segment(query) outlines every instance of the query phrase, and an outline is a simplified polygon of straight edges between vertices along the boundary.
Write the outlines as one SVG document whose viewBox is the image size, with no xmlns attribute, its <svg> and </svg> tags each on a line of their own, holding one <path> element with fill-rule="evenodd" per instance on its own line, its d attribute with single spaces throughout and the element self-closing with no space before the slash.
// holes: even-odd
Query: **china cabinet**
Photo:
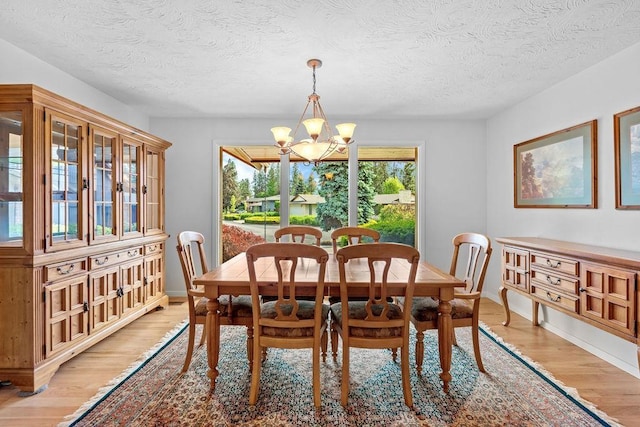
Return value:
<svg viewBox="0 0 640 427">
<path fill-rule="evenodd" d="M 164 221 L 164 155 L 170 143 L 34 85 L 0 85 L 0 380 L 8 380 L 26 392 L 34 392 L 46 385 L 61 364 L 150 310 L 168 305 L 164 287 L 165 234 Z"/>
</svg>

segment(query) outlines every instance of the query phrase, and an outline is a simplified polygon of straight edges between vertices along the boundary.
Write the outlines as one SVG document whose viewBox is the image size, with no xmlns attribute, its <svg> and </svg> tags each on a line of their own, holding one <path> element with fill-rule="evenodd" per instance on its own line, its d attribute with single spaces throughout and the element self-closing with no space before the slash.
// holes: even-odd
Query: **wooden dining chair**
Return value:
<svg viewBox="0 0 640 427">
<path fill-rule="evenodd" d="M 341 402 L 343 406 L 347 406 L 349 391 L 349 351 L 351 347 L 374 349 L 401 348 L 401 362 L 402 384 L 405 404 L 411 408 L 413 404 L 409 372 L 409 336 L 411 304 L 415 285 L 415 279 L 420 256 L 416 249 L 407 245 L 396 243 L 380 243 L 376 244 L 360 244 L 347 246 L 338 250 L 337 255 L 340 279 L 340 291 L 341 301 L 330 306 L 331 321 L 335 326 L 331 333 L 332 350 L 337 347 L 338 335 L 342 338 L 342 361 Z M 406 288 L 404 296 L 404 308 L 388 300 L 388 274 L 392 262 L 408 262 L 410 266 L 406 280 Z M 357 288 L 347 285 L 347 264 L 349 264 L 349 275 L 362 274 L 369 278 L 367 301 L 349 301 L 350 294 Z"/>
<path fill-rule="evenodd" d="M 299 225 L 297 226 L 288 226 L 277 229 L 274 233 L 275 241 L 279 243 L 284 236 L 290 236 L 290 243 L 307 243 L 307 236 L 313 245 L 319 246 L 321 245 L 322 231 L 318 228 L 307 226 Z"/>
<path fill-rule="evenodd" d="M 273 263 L 277 272 L 277 277 L 269 278 L 270 283 L 277 282 L 277 300 L 262 303 L 259 310 L 254 310 L 253 319 L 255 332 L 253 348 L 254 360 L 249 401 L 250 405 L 255 405 L 259 394 L 261 365 L 260 360 L 264 348 L 271 347 L 289 349 L 312 348 L 312 377 L 314 405 L 319 408 L 321 404 L 320 391 L 320 355 L 326 362 L 326 357 L 328 338 L 327 333 L 328 305 L 323 304 L 325 275 L 328 252 L 317 246 L 299 243 L 265 243 L 252 246 L 246 251 L 252 299 L 255 308 L 259 303 L 260 297 L 259 281 L 257 272 L 258 267 L 264 276 L 265 262 Z M 300 288 L 296 282 L 296 274 L 305 274 L 314 261 L 317 266 L 317 274 L 312 270 L 315 296 L 314 301 L 296 299 Z M 303 269 L 299 267 L 302 259 L 306 260 L 308 266 Z"/>
<path fill-rule="evenodd" d="M 346 237 L 346 245 L 356 244 L 370 242 L 379 242 L 380 238 L 380 233 L 376 230 L 360 227 L 348 226 L 335 229 L 331 234 L 331 237 L 334 257 L 338 249 L 338 242 L 342 237 Z"/>
<path fill-rule="evenodd" d="M 189 329 L 188 348 L 182 372 L 187 371 L 191 361 L 194 347 L 196 324 L 205 324 L 199 345 L 204 344 L 208 333 L 206 326 L 207 306 L 208 299 L 204 295 L 204 290 L 196 288 L 193 282 L 196 277 L 209 271 L 204 245 L 205 241 L 203 234 L 193 231 L 183 231 L 177 235 L 177 250 L 183 272 L 186 288 L 189 311 Z M 251 370 L 253 358 L 253 314 L 251 297 L 247 295 L 234 297 L 229 295 L 219 297 L 220 325 L 242 325 L 247 327 L 247 356 Z"/>
<path fill-rule="evenodd" d="M 453 239 L 454 249 L 449 274 L 457 277 L 466 283 L 465 289 L 456 289 L 454 298 L 451 302 L 452 332 L 452 341 L 456 346 L 455 327 L 471 327 L 474 352 L 479 371 L 485 372 L 482 361 L 479 343 L 479 314 L 481 294 L 486 273 L 492 251 L 490 239 L 484 235 L 476 233 L 464 233 L 456 235 Z M 417 372 L 421 375 L 424 356 L 424 331 L 438 328 L 438 310 L 439 300 L 431 297 L 414 298 L 411 310 L 411 320 L 417 331 L 415 352 Z M 465 253 L 467 257 L 465 263 L 459 263 L 459 260 Z"/>
</svg>

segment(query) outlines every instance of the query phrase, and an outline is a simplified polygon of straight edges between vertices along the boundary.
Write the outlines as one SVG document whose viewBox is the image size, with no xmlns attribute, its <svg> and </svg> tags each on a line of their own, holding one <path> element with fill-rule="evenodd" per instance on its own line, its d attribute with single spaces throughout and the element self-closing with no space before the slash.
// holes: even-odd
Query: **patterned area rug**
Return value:
<svg viewBox="0 0 640 427">
<path fill-rule="evenodd" d="M 436 331 L 430 331 L 425 338 L 425 359 L 422 377 L 416 375 L 414 353 L 410 355 L 414 408 L 404 406 L 399 364 L 393 362 L 389 350 L 351 350 L 351 390 L 348 408 L 340 406 L 340 353 L 336 364 L 330 358 L 322 366 L 322 407 L 317 412 L 313 407 L 310 351 L 269 349 L 268 358 L 263 366 L 259 399 L 254 408 L 248 405 L 250 378 L 246 356 L 245 328 L 241 327 L 222 327 L 219 372 L 215 394 L 209 394 L 205 346 L 196 349 L 190 370 L 183 376 L 180 372 L 186 351 L 187 332 L 182 324 L 175 333 L 136 366 L 69 417 L 61 426 L 295 426 L 597 426 L 619 425 L 603 413 L 578 397 L 575 391 L 565 388 L 533 362 L 521 356 L 483 326 L 480 342 L 487 374 L 478 371 L 473 354 L 468 327 L 456 330 L 459 347 L 454 347 L 450 393 L 444 394 L 441 385 Z"/>
</svg>

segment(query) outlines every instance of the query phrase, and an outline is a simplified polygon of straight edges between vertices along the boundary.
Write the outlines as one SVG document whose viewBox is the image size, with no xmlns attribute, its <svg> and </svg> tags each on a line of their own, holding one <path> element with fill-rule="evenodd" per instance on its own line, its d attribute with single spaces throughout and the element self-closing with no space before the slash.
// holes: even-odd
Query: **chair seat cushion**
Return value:
<svg viewBox="0 0 640 427">
<path fill-rule="evenodd" d="M 233 296 L 231 300 L 232 302 L 232 317 L 252 317 L 252 307 L 251 296 L 247 295 L 241 295 L 239 296 Z M 229 308 L 229 295 L 225 295 L 218 298 L 220 315 L 227 316 Z M 196 316 L 206 316 L 207 312 L 207 306 L 208 299 L 202 296 L 196 305 Z"/>
<path fill-rule="evenodd" d="M 431 297 L 426 297 L 422 298 L 414 298 L 412 305 L 412 317 L 418 321 L 436 321 L 438 317 L 438 310 L 439 300 Z M 473 317 L 473 302 L 468 300 L 458 299 L 453 299 L 451 302 L 452 309 L 451 314 L 452 319 L 470 318 Z"/>
<path fill-rule="evenodd" d="M 297 328 L 283 328 L 269 327 L 266 326 L 262 328 L 262 335 L 282 337 L 312 337 L 315 329 L 311 327 Z M 315 301 L 301 300 L 297 300 L 298 304 L 297 318 L 301 319 L 314 319 L 315 309 Z M 261 318 L 275 319 L 277 315 L 275 307 L 277 301 L 269 301 L 261 305 Z M 329 311 L 329 306 L 322 303 L 321 321 L 326 322 Z M 292 309 L 292 305 L 282 305 L 281 308 L 284 315 L 289 315 Z"/>
<path fill-rule="evenodd" d="M 396 337 L 402 335 L 402 327 L 382 328 L 372 328 L 350 327 L 350 336 L 377 338 Z M 349 301 L 349 319 L 353 319 L 364 320 L 367 315 L 366 308 L 366 301 Z M 331 305 L 330 310 L 332 314 L 332 322 L 335 322 L 342 327 L 342 303 L 336 303 Z M 400 307 L 396 304 L 388 304 L 389 309 L 388 314 L 389 319 L 401 319 L 403 315 Z M 383 306 L 379 304 L 372 305 L 372 311 L 374 315 L 378 315 L 382 312 Z"/>
</svg>

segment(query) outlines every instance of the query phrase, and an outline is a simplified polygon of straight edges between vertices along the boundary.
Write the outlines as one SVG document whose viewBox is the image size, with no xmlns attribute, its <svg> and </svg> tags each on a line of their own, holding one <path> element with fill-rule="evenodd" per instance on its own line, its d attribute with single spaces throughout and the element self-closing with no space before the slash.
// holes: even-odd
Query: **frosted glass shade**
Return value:
<svg viewBox="0 0 640 427">
<path fill-rule="evenodd" d="M 289 139 L 290 141 L 289 133 L 291 132 L 291 128 L 285 127 L 272 127 L 271 130 L 273 134 L 275 141 L 281 146 L 285 144 Z"/>
<path fill-rule="evenodd" d="M 347 143 L 352 139 L 354 131 L 356 124 L 354 123 L 344 123 L 336 125 L 336 129 L 337 129 L 340 135 L 340 136 L 345 143 Z"/>
<path fill-rule="evenodd" d="M 324 123 L 324 119 L 320 118 L 312 118 L 302 121 L 309 135 L 315 140 L 322 131 L 322 127 Z"/>
<path fill-rule="evenodd" d="M 327 142 L 315 142 L 309 139 L 305 139 L 299 143 L 292 146 L 291 149 L 294 153 L 310 162 L 317 162 L 329 156 L 333 151 L 335 144 Z"/>
</svg>

